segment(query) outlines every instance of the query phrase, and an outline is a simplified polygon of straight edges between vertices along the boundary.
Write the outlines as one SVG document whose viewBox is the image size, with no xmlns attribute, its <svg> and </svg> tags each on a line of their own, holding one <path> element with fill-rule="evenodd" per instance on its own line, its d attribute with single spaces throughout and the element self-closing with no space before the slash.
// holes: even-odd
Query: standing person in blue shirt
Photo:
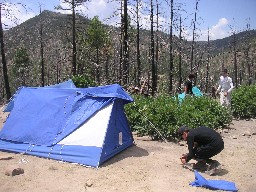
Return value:
<svg viewBox="0 0 256 192">
<path fill-rule="evenodd" d="M 217 89 L 216 93 L 220 93 L 220 104 L 229 108 L 231 107 L 231 91 L 233 90 L 234 86 L 232 80 L 232 78 L 228 76 L 228 72 L 227 69 L 224 69 L 221 77 L 220 77 L 218 89 Z"/>
</svg>

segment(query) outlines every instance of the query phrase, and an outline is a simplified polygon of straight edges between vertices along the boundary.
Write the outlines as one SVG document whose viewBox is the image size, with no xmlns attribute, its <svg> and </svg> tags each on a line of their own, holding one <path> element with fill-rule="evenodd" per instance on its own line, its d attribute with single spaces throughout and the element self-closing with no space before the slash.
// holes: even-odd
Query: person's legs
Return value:
<svg viewBox="0 0 256 192">
<path fill-rule="evenodd" d="M 230 92 L 226 97 L 225 101 L 225 105 L 229 108 L 231 107 L 231 97 Z"/>
<path fill-rule="evenodd" d="M 224 92 L 220 92 L 220 103 L 221 105 L 225 105 L 226 97 L 224 96 Z"/>
<path fill-rule="evenodd" d="M 194 147 L 194 152 L 196 156 L 196 159 L 194 159 L 198 162 L 193 165 L 193 169 L 195 169 L 199 171 L 208 171 L 212 169 L 216 169 L 219 165 L 217 167 L 216 161 L 211 159 L 210 158 L 216 155 L 221 152 L 224 148 L 224 143 L 220 143 L 219 146 L 215 147 L 207 146 L 199 146 L 195 148 Z"/>
<path fill-rule="evenodd" d="M 224 148 L 224 143 L 222 142 L 221 144 L 220 142 L 218 146 L 215 146 L 214 147 L 207 145 L 199 146 L 194 149 L 194 153 L 196 157 L 199 161 L 201 160 L 205 160 L 209 159 L 214 156 L 221 152 Z"/>
</svg>

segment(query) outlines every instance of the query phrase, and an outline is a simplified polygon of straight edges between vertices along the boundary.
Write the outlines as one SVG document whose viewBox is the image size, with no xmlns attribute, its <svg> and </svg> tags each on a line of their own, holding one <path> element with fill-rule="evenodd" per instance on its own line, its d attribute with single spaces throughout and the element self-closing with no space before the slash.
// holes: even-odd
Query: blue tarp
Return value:
<svg viewBox="0 0 256 192">
<path fill-rule="evenodd" d="M 10 114 L 0 134 L 0 139 L 9 140 L 19 142 L 43 145 L 50 146 L 56 143 L 72 132 L 99 110 L 112 102 L 114 98 L 120 98 L 126 103 L 132 102 L 133 100 L 119 85 L 115 84 L 113 85 L 90 88 L 76 88 L 72 89 L 56 88 L 29 88 L 23 87 L 19 92 L 18 97 L 16 97 L 14 107 L 15 110 Z M 37 127 L 36 133 L 33 128 Z M 8 129 L 4 128 L 8 126 Z M 27 99 L 32 98 L 34 99 Z"/>
<path fill-rule="evenodd" d="M 72 80 L 70 79 L 66 81 L 61 83 L 49 86 L 45 86 L 48 88 L 76 88 L 76 87 Z M 9 112 L 13 109 L 16 96 L 19 94 L 20 89 L 22 89 L 22 87 L 20 87 L 13 96 L 10 100 L 10 101 L 3 110 L 3 112 Z M 38 86 L 37 88 L 39 88 Z"/>
<path fill-rule="evenodd" d="M 234 182 L 231 182 L 223 180 L 208 180 L 206 179 L 202 176 L 196 171 L 194 171 L 195 175 L 195 181 L 190 183 L 191 186 L 202 187 L 203 187 L 214 190 L 218 190 L 231 191 L 235 192 L 239 190 L 236 187 Z"/>
<path fill-rule="evenodd" d="M 192 86 L 192 91 L 194 96 L 198 97 L 203 96 L 203 94 L 198 87 L 194 86 L 193 88 Z M 178 100 L 180 103 L 184 100 L 186 96 L 185 92 L 178 94 Z"/>
<path fill-rule="evenodd" d="M 192 90 L 193 94 L 198 97 L 203 96 L 203 95 L 199 88 L 195 86 L 192 88 Z"/>
</svg>

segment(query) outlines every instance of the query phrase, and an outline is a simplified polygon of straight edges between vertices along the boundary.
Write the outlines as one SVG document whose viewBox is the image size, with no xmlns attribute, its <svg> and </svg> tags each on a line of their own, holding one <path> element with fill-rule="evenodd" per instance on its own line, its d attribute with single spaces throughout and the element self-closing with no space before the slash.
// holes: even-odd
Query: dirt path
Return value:
<svg viewBox="0 0 256 192">
<path fill-rule="evenodd" d="M 186 169 L 182 168 L 179 158 L 181 154 L 187 151 L 186 146 L 181 146 L 177 144 L 152 141 L 142 138 L 135 137 L 135 145 L 129 148 L 108 161 L 98 169 L 88 168 L 69 163 L 64 163 L 53 160 L 18 154 L 0 152 L 0 191 L 9 192 L 19 191 L 34 192 L 50 191 L 57 192 L 71 191 L 78 192 L 82 191 L 91 192 L 181 192 L 197 192 L 212 191 L 199 187 L 199 188 L 190 186 L 189 183 L 194 181 L 194 173 Z M 225 150 L 214 158 L 223 165 L 223 169 L 219 175 L 213 176 L 209 176 L 203 173 L 201 174 L 207 179 L 220 179 L 234 182 L 239 190 L 243 192 L 251 192 L 256 190 L 256 128 L 256 120 L 246 121 L 241 120 L 239 121 L 234 120 L 228 129 L 222 130 L 222 134 L 225 144 Z M 6 168 L 11 166 L 20 167 L 24 169 L 24 174 L 13 176 L 6 176 L 5 173 Z M 0 129 L 5 119 L 5 115 L 1 113 L 0 118 Z M 12 157 L 10 160 L 6 157 Z"/>
</svg>

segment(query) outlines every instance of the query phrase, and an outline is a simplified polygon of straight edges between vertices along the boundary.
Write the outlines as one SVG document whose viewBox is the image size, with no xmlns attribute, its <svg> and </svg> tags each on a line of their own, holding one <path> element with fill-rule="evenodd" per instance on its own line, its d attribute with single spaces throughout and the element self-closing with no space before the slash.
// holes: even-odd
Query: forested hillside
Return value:
<svg viewBox="0 0 256 192">
<path fill-rule="evenodd" d="M 193 60 L 191 60 L 191 42 L 185 40 L 181 37 L 174 36 L 170 42 L 170 35 L 159 31 L 154 31 L 153 39 L 151 31 L 143 30 L 139 30 L 139 45 L 137 44 L 138 40 L 138 32 L 135 26 L 129 25 L 127 33 L 128 41 L 128 51 L 125 55 L 127 65 L 124 67 L 123 43 L 124 39 L 122 29 L 104 25 L 96 18 L 90 20 L 77 14 L 75 23 L 76 33 L 76 48 L 75 55 L 77 59 L 76 64 L 76 69 L 74 74 L 73 58 L 74 54 L 72 36 L 72 16 L 48 11 L 44 11 L 39 15 L 19 25 L 4 32 L 4 39 L 9 81 L 12 95 L 19 86 L 43 86 L 58 83 L 71 78 L 75 75 L 88 79 L 94 85 L 101 85 L 105 84 L 118 83 L 128 89 L 136 86 L 141 87 L 148 93 L 152 93 L 152 65 L 155 66 L 157 83 L 157 93 L 165 93 L 174 94 L 176 90 L 187 77 L 188 73 L 194 73 L 197 75 L 196 82 L 203 92 L 209 92 L 212 86 L 216 86 L 221 69 L 225 67 L 229 69 L 230 74 L 237 86 L 241 84 L 246 84 L 256 78 L 256 30 L 250 30 L 235 34 L 227 38 L 206 42 L 195 42 L 193 56 Z M 0 98 L 5 98 L 3 75 L 0 76 Z M 152 60 L 152 49 L 154 52 L 153 62 Z M 170 64 L 171 58 L 173 62 L 172 67 Z M 155 41 L 152 45 L 152 39 Z M 170 82 L 172 85 L 170 91 Z M 126 81 L 122 80 L 127 77 Z M 44 79 L 43 85 L 41 80 Z"/>
</svg>

